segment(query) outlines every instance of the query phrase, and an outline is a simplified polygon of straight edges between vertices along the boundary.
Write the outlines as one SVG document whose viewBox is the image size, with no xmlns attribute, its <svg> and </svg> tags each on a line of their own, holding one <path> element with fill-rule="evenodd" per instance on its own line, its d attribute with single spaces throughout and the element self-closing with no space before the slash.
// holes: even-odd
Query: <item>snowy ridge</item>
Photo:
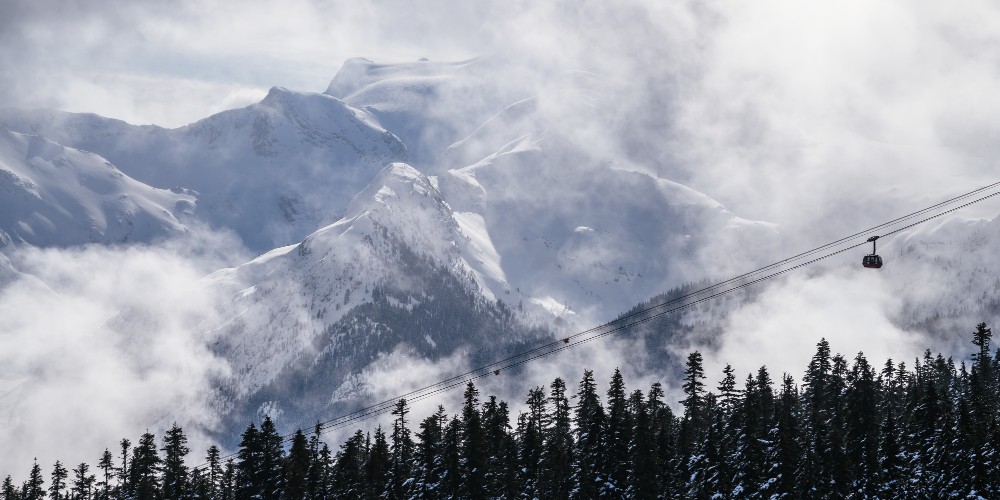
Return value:
<svg viewBox="0 0 1000 500">
<path fill-rule="evenodd" d="M 275 380 L 282 370 L 304 355 L 314 355 L 317 339 L 359 305 L 372 302 L 375 289 L 386 286 L 413 291 L 416 297 L 435 291 L 421 289 L 419 283 L 410 282 L 412 272 L 400 258 L 399 245 L 415 251 L 455 274 L 472 278 L 469 289 L 489 301 L 496 300 L 495 286 L 505 284 L 492 243 L 473 218 L 453 213 L 428 178 L 408 165 L 397 163 L 387 167 L 349 204 L 340 220 L 310 235 L 299 244 L 275 250 L 239 267 L 217 272 L 205 280 L 211 286 L 228 287 L 235 299 L 224 344 L 237 379 L 233 383 L 238 395 L 247 395 Z M 395 301 L 399 308 L 412 308 L 412 302 Z"/>
<path fill-rule="evenodd" d="M 39 246 L 64 246 L 91 243 L 113 243 L 146 242 L 187 231 L 178 218 L 192 216 L 196 207 L 196 197 L 184 193 L 152 188 L 127 176 L 106 160 L 95 154 L 63 146 L 39 136 L 21 134 L 0 128 L 0 214 L 0 244 L 23 243 Z"/>
<path fill-rule="evenodd" d="M 9 109 L 0 110 L 0 121 L 14 130 L 51 136 L 62 143 L 105 156 L 136 180 L 161 188 L 186 188 L 199 192 L 198 217 L 215 227 L 231 227 L 251 248 L 261 252 L 297 241 L 324 224 L 336 220 L 342 207 L 388 162 L 407 159 L 406 147 L 366 112 L 352 108 L 336 98 L 317 93 L 296 92 L 276 87 L 259 103 L 240 109 L 225 111 L 175 130 L 149 126 L 140 127 L 93 115 Z"/>
</svg>

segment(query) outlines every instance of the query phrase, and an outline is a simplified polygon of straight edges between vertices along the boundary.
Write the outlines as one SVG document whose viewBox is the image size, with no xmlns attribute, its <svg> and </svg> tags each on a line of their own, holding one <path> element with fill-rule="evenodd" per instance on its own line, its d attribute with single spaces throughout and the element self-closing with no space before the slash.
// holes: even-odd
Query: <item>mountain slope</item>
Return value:
<svg viewBox="0 0 1000 500">
<path fill-rule="evenodd" d="M 65 147 L 39 136 L 21 134 L 0 128 L 0 204 L 0 245 L 23 243 L 39 246 L 66 246 L 97 242 L 109 243 L 149 242 L 155 239 L 183 233 L 186 229 L 177 217 L 190 216 L 195 210 L 195 197 L 189 194 L 152 188 L 125 175 L 105 159 L 92 153 Z"/>
<path fill-rule="evenodd" d="M 209 285 L 230 290 L 235 299 L 217 351 L 230 361 L 234 374 L 223 395 L 239 418 L 258 408 L 282 409 L 308 425 L 334 402 L 334 392 L 381 355 L 401 350 L 419 358 L 435 359 L 451 354 L 462 345 L 473 345 L 479 356 L 544 335 L 535 325 L 541 313 L 499 301 L 481 277 L 486 275 L 474 236 L 463 231 L 453 212 L 427 177 L 405 164 L 387 166 L 348 206 L 342 219 L 316 232 L 297 245 L 279 248 L 237 268 L 219 271 L 205 280 Z"/>
<path fill-rule="evenodd" d="M 339 210 L 388 162 L 406 159 L 406 148 L 395 136 L 381 128 L 371 116 L 327 95 L 273 88 L 262 102 L 244 108 L 226 111 L 177 129 L 129 125 L 123 122 L 91 115 L 49 111 L 0 109 L 0 122 L 19 132 L 44 134 L 64 144 L 100 154 L 139 181 L 161 188 L 182 187 L 199 191 L 199 218 L 216 227 L 232 228 L 252 250 L 263 251 L 298 240 L 338 216 Z"/>
</svg>

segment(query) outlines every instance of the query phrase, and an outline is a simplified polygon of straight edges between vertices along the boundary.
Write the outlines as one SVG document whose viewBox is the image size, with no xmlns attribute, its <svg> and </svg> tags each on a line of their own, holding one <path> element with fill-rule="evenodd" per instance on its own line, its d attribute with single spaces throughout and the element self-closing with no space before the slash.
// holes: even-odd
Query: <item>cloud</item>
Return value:
<svg viewBox="0 0 1000 500">
<path fill-rule="evenodd" d="M 802 376 L 820 341 L 824 338 L 829 342 L 833 353 L 842 353 L 851 363 L 858 352 L 863 352 L 870 363 L 878 367 L 891 357 L 896 363 L 903 361 L 912 367 L 912 360 L 922 354 L 924 349 L 936 347 L 934 340 L 919 332 L 903 330 L 896 325 L 893 316 L 902 306 L 902 298 L 891 293 L 891 286 L 876 273 L 854 267 L 817 275 L 791 274 L 784 280 L 770 285 L 757 301 L 733 312 L 726 319 L 725 333 L 721 338 L 717 349 L 703 349 L 708 386 L 714 389 L 726 364 L 732 365 L 739 380 L 757 372 L 759 366 L 766 366 L 774 381 L 778 381 L 783 373 L 788 373 L 801 382 Z"/>
<path fill-rule="evenodd" d="M 228 374 L 228 364 L 210 351 L 209 325 L 215 324 L 221 298 L 200 285 L 206 267 L 217 264 L 211 252 L 205 252 L 207 239 L 190 241 L 193 251 L 184 256 L 167 245 L 160 247 L 135 246 L 124 248 L 93 246 L 70 249 L 5 249 L 22 276 L 0 290 L 0 439 L 6 446 L 0 457 L 0 470 L 16 475 L 26 474 L 34 456 L 45 469 L 58 459 L 68 464 L 96 462 L 105 446 L 113 450 L 122 437 L 136 440 L 146 429 L 159 435 L 175 421 L 185 428 L 199 457 L 209 443 L 205 433 L 218 421 L 209 396 L 215 382 Z"/>
</svg>

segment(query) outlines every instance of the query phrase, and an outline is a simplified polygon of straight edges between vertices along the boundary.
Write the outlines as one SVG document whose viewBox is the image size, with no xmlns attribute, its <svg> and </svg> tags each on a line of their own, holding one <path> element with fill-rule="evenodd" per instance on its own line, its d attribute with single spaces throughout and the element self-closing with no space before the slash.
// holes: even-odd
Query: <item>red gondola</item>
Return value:
<svg viewBox="0 0 1000 500">
<path fill-rule="evenodd" d="M 873 243 L 873 251 L 870 255 L 865 255 L 862 262 L 863 267 L 876 269 L 881 268 L 883 263 L 881 257 L 876 254 L 876 247 L 875 249 L 876 241 L 880 236 L 873 236 L 866 240 Z"/>
</svg>

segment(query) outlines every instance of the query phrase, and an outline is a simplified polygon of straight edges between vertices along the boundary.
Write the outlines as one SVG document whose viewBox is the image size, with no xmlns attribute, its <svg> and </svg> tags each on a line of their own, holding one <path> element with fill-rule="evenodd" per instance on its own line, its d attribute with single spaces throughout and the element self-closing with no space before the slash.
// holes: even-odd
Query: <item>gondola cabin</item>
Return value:
<svg viewBox="0 0 1000 500">
<path fill-rule="evenodd" d="M 872 268 L 877 269 L 882 267 L 882 258 L 878 255 L 873 254 L 869 255 L 865 255 L 862 263 L 863 267 L 868 268 Z"/>
<path fill-rule="evenodd" d="M 863 267 L 868 268 L 876 269 L 881 268 L 883 264 L 882 260 L 880 256 L 876 254 L 876 241 L 880 236 L 872 236 L 866 241 L 872 242 L 873 246 L 873 250 L 871 254 L 865 255 L 862 262 Z"/>
</svg>

